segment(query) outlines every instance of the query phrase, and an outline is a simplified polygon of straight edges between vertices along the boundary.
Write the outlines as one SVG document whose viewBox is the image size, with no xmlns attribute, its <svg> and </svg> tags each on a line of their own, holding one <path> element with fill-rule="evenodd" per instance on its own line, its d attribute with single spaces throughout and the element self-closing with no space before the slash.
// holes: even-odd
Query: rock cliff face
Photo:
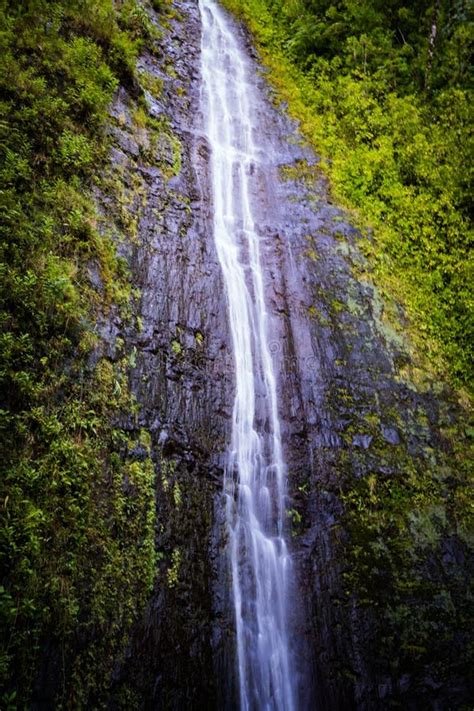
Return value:
<svg viewBox="0 0 474 711">
<path fill-rule="evenodd" d="M 300 709 L 458 708 L 469 699 L 461 660 L 467 635 L 463 628 L 468 570 L 465 544 L 449 514 L 456 487 L 449 463 L 455 460 L 448 432 L 459 412 L 448 391 L 426 381 L 415 387 L 409 345 L 392 323 L 404 323 L 397 305 L 387 306 L 371 283 L 359 245 L 361 236 L 341 209 L 333 205 L 315 156 L 300 144 L 297 129 L 273 99 L 254 57 L 256 81 L 261 91 L 260 139 L 273 156 L 272 166 L 262 178 L 259 225 L 272 330 L 272 349 L 278 371 L 281 417 L 292 499 L 293 547 L 305 609 L 294 611 L 301 682 Z M 209 147 L 203 135 L 200 114 L 200 17 L 196 0 L 176 0 L 176 14 L 156 48 L 142 55 L 143 87 L 160 85 L 160 92 L 146 91 L 142 110 L 156 133 L 136 121 L 136 100 L 122 88 L 113 107 L 111 180 L 122 192 L 122 218 L 134 221 L 137 240 L 119 246 L 139 291 L 134 327 L 112 319 L 101 325 L 106 348 L 113 359 L 119 343 L 133 358 L 132 385 L 140 413 L 123 427 L 149 429 L 158 473 L 156 538 L 160 564 L 154 594 L 114 676 L 110 707 L 187 709 L 235 708 L 233 625 L 227 598 L 221 495 L 223 455 L 229 437 L 233 395 L 233 371 L 222 279 L 213 242 L 208 172 Z M 114 210 L 118 200 L 98 194 L 105 212 Z M 253 52 L 243 31 L 235 26 L 242 42 Z"/>
<path fill-rule="evenodd" d="M 117 666 L 110 706 L 128 707 L 129 702 L 147 708 L 203 708 L 214 703 L 215 687 L 212 650 L 214 562 L 210 553 L 213 524 L 213 502 L 222 482 L 222 457 L 232 405 L 232 379 L 222 280 L 212 237 L 209 190 L 206 172 L 208 149 L 198 130 L 199 99 L 200 23 L 197 3 L 175 2 L 175 18 L 163 29 L 163 39 L 143 54 L 139 63 L 144 94 L 142 127 L 136 124 L 136 99 L 121 88 L 113 107 L 111 182 L 124 190 L 123 207 L 135 224 L 136 240 L 118 247 L 131 268 L 134 284 L 139 291 L 134 328 L 106 321 L 102 331 L 112 357 L 118 339 L 122 339 L 126 351 L 135 355 L 130 384 L 139 406 L 139 417 L 123 426 L 149 430 L 157 471 L 157 544 L 159 567 L 155 591 L 143 620 L 133 634 L 125 662 Z M 105 212 L 112 210 L 117 197 L 100 196 Z"/>
</svg>

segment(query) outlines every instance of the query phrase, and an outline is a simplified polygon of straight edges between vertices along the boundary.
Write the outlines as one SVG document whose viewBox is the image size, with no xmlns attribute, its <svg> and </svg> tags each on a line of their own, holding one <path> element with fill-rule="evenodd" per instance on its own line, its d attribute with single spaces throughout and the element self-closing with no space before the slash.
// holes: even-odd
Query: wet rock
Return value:
<svg viewBox="0 0 474 711">
<path fill-rule="evenodd" d="M 364 449 L 368 449 L 373 439 L 372 435 L 357 434 L 352 438 L 352 442 L 353 446 L 357 447 L 361 447 Z"/>
<path fill-rule="evenodd" d="M 382 427 L 382 433 L 384 440 L 390 444 L 394 445 L 398 445 L 400 442 L 400 438 L 398 432 L 395 428 L 387 427 Z"/>
<path fill-rule="evenodd" d="M 114 127 L 110 127 L 110 133 L 119 148 L 122 155 L 128 155 L 134 158 L 138 158 L 140 151 L 139 143 L 136 138 L 124 131 Z M 123 160 L 119 162 L 123 165 L 124 161 Z"/>
<path fill-rule="evenodd" d="M 383 700 L 390 696 L 390 695 L 392 691 L 392 684 L 390 680 L 387 680 L 387 681 L 383 683 L 378 685 L 378 695 L 381 700 Z"/>
<path fill-rule="evenodd" d="M 209 166 L 210 147 L 202 132 L 199 101 L 200 21 L 197 2 L 175 1 L 176 13 L 153 52 L 144 51 L 138 67 L 164 86 L 159 96 L 144 92 L 149 116 L 167 121 L 180 145 L 180 167 L 175 171 L 173 149 L 167 137 L 160 137 L 153 156 L 132 124 L 135 91 L 121 87 L 112 108 L 112 168 L 127 201 L 116 221 L 125 237 L 118 249 L 127 259 L 138 295 L 132 305 L 131 323 L 121 323 L 113 312 L 99 327 L 105 355 L 114 360 L 136 351 L 129 377 L 140 411 L 129 418 L 128 427 L 149 430 L 157 476 L 157 579 L 149 605 L 132 636 L 125 659 L 116 665 L 110 708 L 118 708 L 121 690 L 133 691 L 142 709 L 236 709 L 235 640 L 225 547 L 224 504 L 221 487 L 234 393 L 233 366 L 223 285 L 212 236 Z M 345 555 L 348 546 L 347 507 L 341 493 L 376 472 L 382 481 L 395 485 L 417 461 L 424 465 L 427 447 L 434 452 L 440 448 L 438 394 L 418 391 L 398 374 L 411 361 L 404 343 L 385 327 L 376 287 L 356 277 L 353 265 L 367 267 L 358 246 L 361 236 L 341 209 L 332 204 L 317 158 L 299 140 L 297 128 L 283 109 L 277 110 L 246 33 L 236 26 L 236 33 L 249 49 L 262 98 L 258 111 L 260 154 L 251 175 L 259 205 L 258 221 L 274 361 L 278 379 L 281 422 L 290 487 L 289 507 L 296 507 L 301 521 L 291 542 L 301 606 L 294 605 L 295 648 L 301 697 L 299 708 L 331 711 L 434 708 L 436 698 L 464 703 L 467 688 L 463 678 L 441 687 L 436 675 L 419 668 L 392 675 L 391 660 L 374 653 L 386 632 L 382 606 L 367 607 L 347 585 L 352 571 Z M 464 582 L 460 569 L 466 564 L 464 546 L 456 537 L 442 541 L 439 551 L 418 572 L 431 586 L 452 574 L 460 590 Z M 103 195 L 100 203 L 106 216 L 113 209 L 114 196 Z M 102 287 L 92 267 L 91 280 L 98 290 Z M 466 641 L 461 629 L 456 650 Z M 134 456 L 143 457 L 140 446 Z"/>
<path fill-rule="evenodd" d="M 408 674 L 404 674 L 400 677 L 399 684 L 399 689 L 400 693 L 404 694 L 409 690 L 410 686 L 410 675 Z"/>
</svg>

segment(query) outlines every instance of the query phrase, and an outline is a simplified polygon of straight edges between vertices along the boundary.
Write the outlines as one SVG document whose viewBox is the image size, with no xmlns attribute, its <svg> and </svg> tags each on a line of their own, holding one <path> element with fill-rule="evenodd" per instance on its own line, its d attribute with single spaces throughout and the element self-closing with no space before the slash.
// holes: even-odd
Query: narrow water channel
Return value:
<svg viewBox="0 0 474 711">
<path fill-rule="evenodd" d="M 270 348 L 271 330 L 265 299 L 264 277 L 254 211 L 258 187 L 258 176 L 265 158 L 264 149 L 259 143 L 254 107 L 259 98 L 249 62 L 221 8 L 212 0 L 199 0 L 202 19 L 202 105 L 206 133 L 211 153 L 211 163 L 214 237 L 224 280 L 235 367 L 235 399 L 224 487 L 226 498 L 229 551 L 236 634 L 241 710 L 292 711 L 295 707 L 295 678 L 290 651 L 288 592 L 292 566 L 285 535 L 286 470 L 282 452 L 276 381 Z"/>
</svg>

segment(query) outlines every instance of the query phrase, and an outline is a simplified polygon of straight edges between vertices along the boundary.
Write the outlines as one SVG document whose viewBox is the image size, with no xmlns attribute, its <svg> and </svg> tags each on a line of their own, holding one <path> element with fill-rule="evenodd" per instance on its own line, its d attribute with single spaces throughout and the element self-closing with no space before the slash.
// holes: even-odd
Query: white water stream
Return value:
<svg viewBox="0 0 474 711">
<path fill-rule="evenodd" d="M 235 398 L 233 410 L 232 434 L 225 479 L 229 547 L 236 632 L 240 699 L 240 708 L 244 711 L 293 711 L 295 707 L 295 683 L 291 660 L 288 626 L 288 592 L 291 563 L 284 534 L 285 526 L 286 474 L 282 453 L 275 375 L 270 349 L 259 239 L 254 211 L 262 151 L 255 138 L 259 134 L 254 108 L 259 98 L 253 80 L 250 64 L 225 14 L 214 0 L 199 0 L 202 19 L 202 105 L 206 132 L 211 152 L 212 194 L 214 213 L 214 238 L 224 278 L 235 365 Z"/>
</svg>

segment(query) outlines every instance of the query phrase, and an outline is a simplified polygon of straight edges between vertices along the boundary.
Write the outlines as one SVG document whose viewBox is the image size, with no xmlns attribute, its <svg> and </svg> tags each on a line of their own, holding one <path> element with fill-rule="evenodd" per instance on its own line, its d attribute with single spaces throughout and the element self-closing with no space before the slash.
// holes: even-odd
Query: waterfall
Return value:
<svg viewBox="0 0 474 711">
<path fill-rule="evenodd" d="M 242 710 L 291 711 L 295 708 L 295 686 L 288 632 L 288 588 L 291 564 L 285 537 L 286 472 L 282 452 L 275 374 L 270 348 L 262 266 L 255 216 L 255 198 L 258 193 L 258 177 L 266 152 L 256 139 L 258 126 L 253 108 L 258 100 L 248 59 L 236 40 L 232 25 L 214 0 L 199 0 L 202 22 L 202 105 L 211 158 L 214 239 L 224 278 L 235 367 L 235 399 L 233 408 L 232 431 L 224 484 L 236 635 L 240 706 Z"/>
</svg>

